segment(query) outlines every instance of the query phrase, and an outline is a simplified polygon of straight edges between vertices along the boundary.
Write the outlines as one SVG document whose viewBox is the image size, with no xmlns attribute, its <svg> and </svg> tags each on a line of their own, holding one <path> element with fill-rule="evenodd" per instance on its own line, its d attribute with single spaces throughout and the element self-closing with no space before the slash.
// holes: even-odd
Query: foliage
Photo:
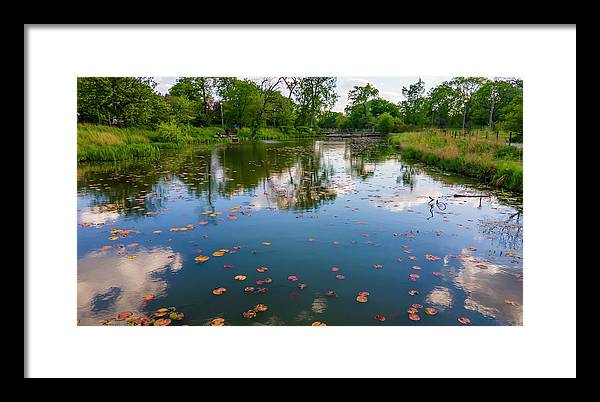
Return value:
<svg viewBox="0 0 600 402">
<path fill-rule="evenodd" d="M 517 148 L 479 139 L 456 139 L 451 136 L 421 132 L 413 132 L 391 135 L 389 140 L 392 145 L 398 146 L 407 157 L 411 157 L 452 172 L 468 175 L 495 186 L 505 188 L 513 191 L 522 192 L 523 171 L 522 162 L 522 149 Z"/>
<path fill-rule="evenodd" d="M 377 130 L 381 132 L 382 133 L 387 134 L 391 132 L 394 127 L 395 120 L 393 116 L 386 112 L 386 113 L 381 114 L 377 119 Z"/>
</svg>

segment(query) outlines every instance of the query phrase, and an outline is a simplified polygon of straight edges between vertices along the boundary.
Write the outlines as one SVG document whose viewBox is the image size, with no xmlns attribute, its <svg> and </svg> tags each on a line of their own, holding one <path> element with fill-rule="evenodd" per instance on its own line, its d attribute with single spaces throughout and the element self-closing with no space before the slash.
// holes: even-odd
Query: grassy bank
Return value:
<svg viewBox="0 0 600 402">
<path fill-rule="evenodd" d="M 149 130 L 141 128 L 121 128 L 90 124 L 77 124 L 77 161 L 111 161 L 132 159 L 142 157 L 155 157 L 160 155 L 160 149 L 171 149 L 192 144 L 209 144 L 221 142 L 230 142 L 230 138 L 220 138 L 216 135 L 223 134 L 224 130 L 220 127 L 203 127 L 181 126 L 163 123 L 155 130 Z M 250 128 L 243 128 L 238 132 L 238 136 L 241 141 L 250 140 L 286 140 L 311 137 L 306 131 L 294 129 L 281 130 L 277 128 L 259 128 L 255 137 Z"/>
<path fill-rule="evenodd" d="M 451 172 L 467 175 L 487 184 L 517 192 L 522 192 L 523 180 L 522 149 L 476 138 L 467 139 L 455 138 L 438 134 L 433 134 L 422 132 L 410 132 L 412 133 L 390 134 L 389 139 L 390 143 L 400 148 L 405 156 L 418 160 L 430 165 L 436 166 Z"/>
</svg>

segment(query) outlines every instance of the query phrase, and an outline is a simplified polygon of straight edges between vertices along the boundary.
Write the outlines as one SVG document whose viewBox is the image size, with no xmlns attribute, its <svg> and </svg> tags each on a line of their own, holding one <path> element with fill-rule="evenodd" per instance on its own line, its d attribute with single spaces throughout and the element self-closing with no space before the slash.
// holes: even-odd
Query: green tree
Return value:
<svg viewBox="0 0 600 402">
<path fill-rule="evenodd" d="M 371 99 L 377 97 L 380 91 L 368 82 L 365 86 L 354 86 L 352 90 L 349 91 L 348 96 L 349 103 L 346 109 L 348 114 L 354 114 L 353 121 L 362 126 L 357 128 L 367 127 L 371 125 L 369 109 L 368 104 Z M 362 114 L 362 116 L 357 116 L 358 112 Z"/>
<path fill-rule="evenodd" d="M 400 103 L 400 107 L 404 116 L 404 120 L 406 124 L 420 125 L 424 123 L 422 118 L 424 110 L 425 100 L 424 101 L 425 83 L 420 77 L 419 80 L 414 84 L 402 88 L 402 94 L 406 99 Z"/>
<path fill-rule="evenodd" d="M 229 77 L 219 79 L 218 92 L 222 102 L 225 121 L 230 125 L 237 125 L 239 128 L 251 126 L 255 121 L 258 112 L 262 105 L 263 100 L 260 89 L 255 83 L 247 79 L 241 80 Z"/>
<path fill-rule="evenodd" d="M 377 130 L 381 132 L 382 133 L 387 134 L 391 132 L 394 126 L 395 120 L 394 122 L 394 117 L 390 114 L 386 112 L 386 113 L 381 114 L 377 119 Z"/>
<path fill-rule="evenodd" d="M 381 98 L 376 98 L 372 99 L 368 102 L 368 108 L 372 116 L 377 117 L 384 113 L 388 113 L 394 117 L 400 117 L 400 111 L 399 106 L 391 102 Z"/>
<path fill-rule="evenodd" d="M 171 107 L 171 110 L 174 118 L 177 123 L 186 125 L 191 123 L 191 121 L 195 119 L 196 115 L 197 106 L 197 102 L 193 101 L 189 99 L 186 96 L 182 95 L 180 96 L 169 96 L 168 101 Z"/>
<path fill-rule="evenodd" d="M 294 95 L 297 102 L 299 110 L 298 116 L 300 125 L 304 125 L 308 123 L 309 128 L 313 128 L 315 120 L 322 111 L 329 109 L 335 104 L 338 96 L 335 91 L 337 79 L 334 77 L 305 77 L 300 79 L 299 83 L 294 88 Z"/>
<path fill-rule="evenodd" d="M 209 77 L 179 77 L 174 85 L 170 89 L 170 94 L 177 97 L 183 96 L 190 100 L 195 102 L 195 109 L 196 115 L 194 119 L 197 125 L 202 126 L 208 126 L 212 124 L 211 107 L 213 100 L 214 79 Z"/>
<path fill-rule="evenodd" d="M 85 121 L 110 124 L 115 118 L 121 126 L 149 126 L 153 124 L 157 112 L 156 108 L 164 106 L 159 99 L 160 95 L 155 92 L 156 83 L 151 77 L 79 77 L 77 81 L 78 112 L 81 121 Z"/>
<path fill-rule="evenodd" d="M 470 113 L 472 112 L 473 96 L 481 87 L 486 81 L 486 79 L 481 77 L 455 77 L 447 83 L 454 93 L 454 111 L 457 115 L 459 112 L 462 116 L 462 122 L 461 124 L 463 132 L 465 130 L 467 121 Z"/>
</svg>

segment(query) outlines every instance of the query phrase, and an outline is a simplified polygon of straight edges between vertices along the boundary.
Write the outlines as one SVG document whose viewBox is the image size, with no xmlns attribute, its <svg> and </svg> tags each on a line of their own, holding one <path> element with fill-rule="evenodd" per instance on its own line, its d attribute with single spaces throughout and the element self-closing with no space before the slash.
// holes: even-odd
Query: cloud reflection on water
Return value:
<svg viewBox="0 0 600 402">
<path fill-rule="evenodd" d="M 167 284 L 164 280 L 159 279 L 157 274 L 167 271 L 176 272 L 182 268 L 182 256 L 169 248 L 158 247 L 149 249 L 142 249 L 135 253 L 137 257 L 133 259 L 129 259 L 112 251 L 88 253 L 78 261 L 78 282 L 77 286 L 78 312 L 78 317 L 83 325 L 87 324 L 98 325 L 101 320 L 113 317 L 120 311 L 140 309 L 143 305 L 142 297 L 146 294 L 153 294 L 158 297 L 166 292 Z"/>
<path fill-rule="evenodd" d="M 469 310 L 475 311 L 485 316 L 514 325 L 523 325 L 521 270 L 507 266 L 497 264 L 481 258 L 473 256 L 464 251 L 458 257 L 462 265 L 454 277 L 454 283 L 468 294 L 464 302 L 464 307 Z M 513 300 L 519 303 L 518 307 L 507 303 L 506 300 Z"/>
</svg>

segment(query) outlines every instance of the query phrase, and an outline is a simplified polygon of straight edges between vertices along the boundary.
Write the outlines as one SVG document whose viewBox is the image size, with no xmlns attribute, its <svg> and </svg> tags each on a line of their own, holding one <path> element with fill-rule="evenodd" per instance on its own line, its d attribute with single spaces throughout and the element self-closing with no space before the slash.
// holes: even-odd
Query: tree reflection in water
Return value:
<svg viewBox="0 0 600 402">
<path fill-rule="evenodd" d="M 78 165 L 78 189 L 81 195 L 92 196 L 94 206 L 105 212 L 115 212 L 127 216 L 140 216 L 158 211 L 164 207 L 172 188 L 185 189 L 189 195 L 205 204 L 205 209 L 213 209 L 214 196 L 229 198 L 237 194 L 264 195 L 269 205 L 281 209 L 313 209 L 324 203 L 335 199 L 341 189 L 332 179 L 337 167 L 324 162 L 323 154 L 327 143 L 310 141 L 291 144 L 286 142 L 274 143 L 257 142 L 238 144 L 220 145 L 213 147 L 194 147 L 163 151 L 161 158 L 105 163 L 87 163 Z M 371 141 L 364 142 L 346 141 L 343 158 L 348 165 L 351 174 L 365 179 L 374 174 L 374 164 L 387 160 L 394 153 L 390 147 Z"/>
</svg>

